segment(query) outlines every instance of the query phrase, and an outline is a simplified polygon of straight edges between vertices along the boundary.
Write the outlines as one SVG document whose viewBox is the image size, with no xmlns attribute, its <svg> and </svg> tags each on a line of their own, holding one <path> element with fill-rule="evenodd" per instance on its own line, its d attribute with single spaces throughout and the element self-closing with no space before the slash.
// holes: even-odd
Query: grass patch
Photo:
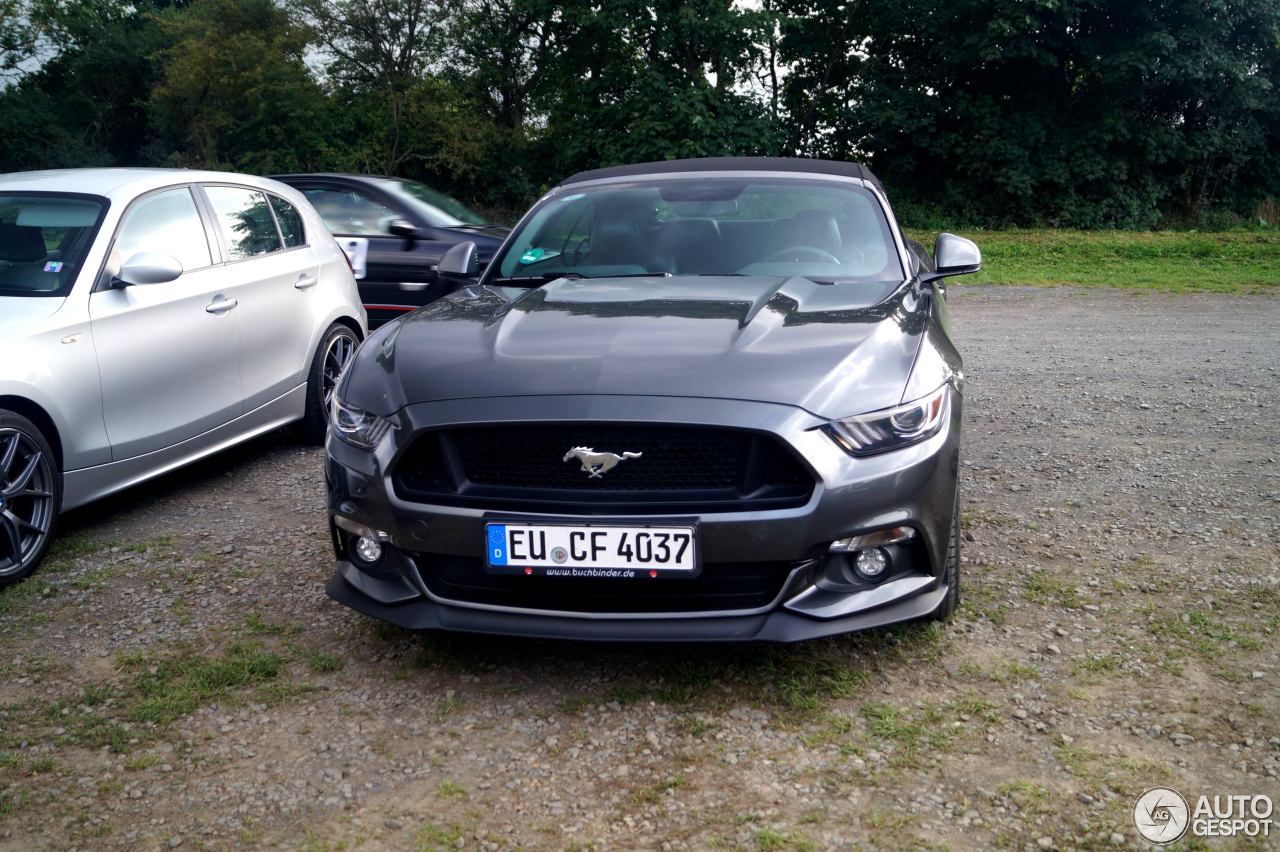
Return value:
<svg viewBox="0 0 1280 852">
<path fill-rule="evenodd" d="M 682 775 L 674 775 L 651 784 L 645 785 L 634 790 L 630 794 L 630 799 L 635 806 L 654 805 L 659 803 L 663 794 L 669 790 L 676 790 L 685 786 L 687 782 Z"/>
<path fill-rule="evenodd" d="M 68 534 L 56 537 L 41 566 L 41 572 L 45 574 L 59 572 L 72 567 L 77 560 L 98 551 L 99 547 L 85 532 L 73 532 Z"/>
<path fill-rule="evenodd" d="M 463 785 L 450 781 L 445 781 L 438 784 L 435 790 L 436 795 L 442 797 L 465 798 L 469 797 L 469 792 Z"/>
<path fill-rule="evenodd" d="M 416 832 L 415 841 L 417 848 L 426 852 L 435 852 L 435 850 L 445 850 L 454 848 L 464 832 L 463 825 L 456 823 L 441 825 L 433 821 L 429 821 Z"/>
<path fill-rule="evenodd" d="M 154 754 L 143 754 L 132 757 L 124 763 L 124 769 L 131 772 L 142 771 L 155 767 L 163 762 L 159 756 Z"/>
<path fill-rule="evenodd" d="M 119 668 L 135 676 L 128 692 L 136 697 L 128 716 L 136 722 L 160 724 L 168 723 L 245 688 L 268 685 L 278 677 L 285 665 L 285 659 L 274 652 L 249 644 L 234 644 L 221 655 L 205 656 L 186 648 L 171 656 L 154 658 L 144 655 L 131 655 L 118 660 Z"/>
<path fill-rule="evenodd" d="M 1044 570 L 1037 570 L 1029 573 L 1026 577 L 1023 595 L 1028 601 L 1047 606 L 1054 605 L 1072 609 L 1081 607 L 1083 603 L 1080 599 L 1075 583 L 1055 576 Z"/>
<path fill-rule="evenodd" d="M 766 828 L 757 831 L 753 838 L 755 849 L 765 852 L 771 852 L 771 850 L 796 850 L 800 852 L 815 849 L 814 843 L 806 837 L 797 833 L 782 833 L 770 828 Z"/>
<path fill-rule="evenodd" d="M 434 719 L 436 723 L 441 723 L 460 709 L 463 704 L 462 700 L 455 695 L 446 694 L 437 705 L 434 715 Z"/>
<path fill-rule="evenodd" d="M 251 611 L 244 618 L 245 627 L 251 635 L 262 636 L 286 636 L 300 634 L 303 629 L 302 625 L 276 622 L 264 619 L 262 615 L 256 611 Z"/>
<path fill-rule="evenodd" d="M 1035 813 L 1045 813 L 1051 808 L 1052 800 L 1050 792 L 1047 788 L 1023 779 L 1018 779 L 1000 785 L 997 789 L 997 794 L 1011 801 L 1019 810 Z"/>
<path fill-rule="evenodd" d="M 0 792 L 0 825 L 4 824 L 13 814 L 25 807 L 30 794 L 24 789 L 13 792 Z"/>
<path fill-rule="evenodd" d="M 949 750 L 957 732 L 944 724 L 950 718 L 939 708 L 927 705 L 921 708 L 903 708 L 887 703 L 870 703 L 862 704 L 860 711 L 866 722 L 869 745 L 884 747 L 888 745 L 893 750 L 889 761 L 896 766 L 915 766 L 928 754 Z"/>
<path fill-rule="evenodd" d="M 824 656 L 819 656 L 804 660 L 793 660 L 791 665 L 778 666 L 775 682 L 776 698 L 786 710 L 809 715 L 823 713 L 829 700 L 853 697 L 859 693 L 869 678 L 867 671 Z"/>
<path fill-rule="evenodd" d="M 1263 626 L 1261 630 L 1251 630 L 1246 616 L 1239 618 L 1234 622 L 1217 606 L 1210 609 L 1193 609 L 1182 613 L 1154 615 L 1145 625 L 1149 634 L 1167 645 L 1171 643 L 1188 650 L 1194 651 L 1204 658 L 1212 660 L 1228 650 L 1257 651 L 1265 647 L 1265 642 L 1258 634 L 1266 635 L 1267 627 Z M 1217 672 L 1221 676 L 1226 672 Z"/>
<path fill-rule="evenodd" d="M 1122 657 L 1118 654 L 1090 654 L 1083 659 L 1075 662 L 1074 667 L 1077 672 L 1096 674 L 1110 673 L 1118 669 L 1123 661 Z"/>
<path fill-rule="evenodd" d="M 40 582 L 40 577 L 36 576 L 0 591 L 0 616 L 7 615 L 13 615 L 24 612 L 35 602 L 54 596 L 57 590 Z"/>
<path fill-rule="evenodd" d="M 966 284 L 1071 285 L 1184 292 L 1248 293 L 1274 290 L 1280 283 L 1280 231 L 1182 232 L 1037 230 L 965 231 L 963 235 L 979 243 L 984 262 L 982 271 L 959 280 Z M 929 246 L 937 234 L 913 231 L 909 234 Z"/>
<path fill-rule="evenodd" d="M 319 674 L 327 674 L 339 671 L 344 667 L 345 663 L 344 659 L 328 652 L 306 648 L 302 653 L 303 659 L 312 672 Z"/>
<path fill-rule="evenodd" d="M 1017 661 L 1009 660 L 998 665 L 989 672 L 988 678 L 994 682 L 1005 684 L 1019 684 L 1029 681 L 1036 680 L 1039 676 L 1039 672 L 1034 666 Z"/>
<path fill-rule="evenodd" d="M 974 619 L 985 620 L 997 626 L 1005 624 L 1008 618 L 1010 606 L 1005 593 L 984 586 L 979 582 L 970 582 L 962 598 L 960 608 L 966 616 Z M 989 567 L 984 563 L 978 563 L 973 569 L 978 572 Z"/>
</svg>

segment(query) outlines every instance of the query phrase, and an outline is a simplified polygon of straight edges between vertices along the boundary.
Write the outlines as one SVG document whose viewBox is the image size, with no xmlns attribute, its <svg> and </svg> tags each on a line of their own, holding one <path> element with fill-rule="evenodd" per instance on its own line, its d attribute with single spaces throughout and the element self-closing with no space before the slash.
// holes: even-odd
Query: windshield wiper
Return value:
<svg viewBox="0 0 1280 852">
<path fill-rule="evenodd" d="M 561 278 L 580 279 L 586 277 L 578 273 L 564 272 L 562 273 L 543 273 L 527 276 L 497 277 L 486 283 L 498 285 L 510 285 L 539 286 L 544 283 Z"/>
<path fill-rule="evenodd" d="M 575 272 L 548 272 L 530 276 L 500 277 L 489 280 L 488 284 L 499 285 L 536 286 L 558 279 L 570 279 L 574 280 L 593 279 L 637 278 L 648 277 L 671 277 L 671 273 L 665 272 L 626 273 L 622 274 L 590 276 Z"/>
</svg>

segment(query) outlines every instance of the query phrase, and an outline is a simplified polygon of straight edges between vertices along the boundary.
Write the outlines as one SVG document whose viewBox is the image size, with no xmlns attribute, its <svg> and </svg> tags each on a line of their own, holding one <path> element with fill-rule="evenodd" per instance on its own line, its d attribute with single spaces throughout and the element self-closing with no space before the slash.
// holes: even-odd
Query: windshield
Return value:
<svg viewBox="0 0 1280 852">
<path fill-rule="evenodd" d="M 833 281 L 902 281 L 903 272 L 887 221 L 876 198 L 861 186 L 837 181 L 766 178 L 702 177 L 647 181 L 568 190 L 543 200 L 517 231 L 494 266 L 501 279 L 544 278 L 560 274 L 584 277 L 654 274 L 707 275 L 800 276 Z"/>
<path fill-rule="evenodd" d="M 429 226 L 446 228 L 468 225 L 485 226 L 491 223 L 462 203 L 423 184 L 411 181 L 397 180 L 384 181 L 384 187 L 403 201 L 424 218 Z"/>
<path fill-rule="evenodd" d="M 0 296 L 66 296 L 81 268 L 107 204 L 106 199 L 65 193 L 18 193 L 0 192 Z"/>
</svg>

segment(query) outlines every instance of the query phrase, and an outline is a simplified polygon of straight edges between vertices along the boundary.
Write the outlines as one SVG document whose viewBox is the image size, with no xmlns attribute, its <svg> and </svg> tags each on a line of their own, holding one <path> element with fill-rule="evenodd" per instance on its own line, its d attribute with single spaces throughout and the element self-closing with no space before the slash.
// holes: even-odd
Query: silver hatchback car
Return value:
<svg viewBox="0 0 1280 852">
<path fill-rule="evenodd" d="M 96 169 L 0 174 L 0 587 L 18 581 L 33 571 L 48 550 L 58 514 L 277 427 L 297 421 L 317 440 L 325 434 L 328 398 L 343 367 L 367 332 L 367 320 L 347 259 L 302 194 L 276 181 L 236 174 L 171 170 Z"/>
</svg>

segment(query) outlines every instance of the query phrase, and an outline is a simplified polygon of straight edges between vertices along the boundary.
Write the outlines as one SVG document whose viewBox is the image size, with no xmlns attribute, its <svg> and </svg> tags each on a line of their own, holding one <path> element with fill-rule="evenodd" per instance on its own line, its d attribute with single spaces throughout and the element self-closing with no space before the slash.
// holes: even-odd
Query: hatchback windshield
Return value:
<svg viewBox="0 0 1280 852">
<path fill-rule="evenodd" d="M 484 226 L 490 224 L 486 219 L 473 211 L 461 202 L 420 183 L 403 180 L 388 180 L 384 182 L 385 188 L 410 206 L 433 227 L 455 227 L 467 225 Z"/>
<path fill-rule="evenodd" d="M 0 193 L 0 296 L 65 296 L 80 271 L 105 207 L 105 200 L 60 193 Z"/>
<path fill-rule="evenodd" d="M 647 181 L 579 189 L 573 187 L 542 202 L 515 235 L 496 264 L 499 279 L 544 278 L 558 274 L 586 277 L 653 274 L 706 275 L 798 276 L 835 281 L 900 281 L 904 274 L 882 208 L 873 195 L 860 186 L 831 181 L 725 177 Z"/>
</svg>

